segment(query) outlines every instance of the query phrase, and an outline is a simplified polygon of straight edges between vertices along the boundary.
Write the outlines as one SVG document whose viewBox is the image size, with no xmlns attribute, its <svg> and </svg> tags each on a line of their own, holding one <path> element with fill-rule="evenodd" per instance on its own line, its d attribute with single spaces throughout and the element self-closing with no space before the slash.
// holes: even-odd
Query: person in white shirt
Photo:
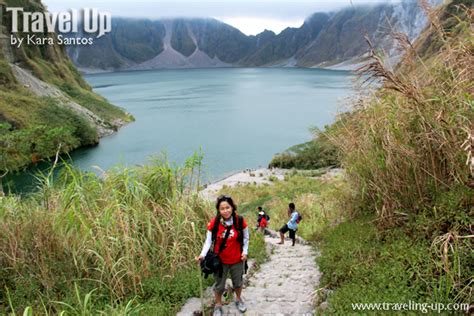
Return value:
<svg viewBox="0 0 474 316">
<path fill-rule="evenodd" d="M 290 217 L 290 219 L 280 230 L 280 235 L 281 241 L 277 244 L 284 244 L 284 239 L 286 231 L 287 232 L 289 232 L 289 236 L 292 241 L 292 246 L 295 246 L 296 236 L 296 232 L 298 227 L 298 223 L 297 223 L 299 215 L 295 208 L 295 204 L 293 203 L 289 203 L 288 209 L 288 213 Z"/>
</svg>

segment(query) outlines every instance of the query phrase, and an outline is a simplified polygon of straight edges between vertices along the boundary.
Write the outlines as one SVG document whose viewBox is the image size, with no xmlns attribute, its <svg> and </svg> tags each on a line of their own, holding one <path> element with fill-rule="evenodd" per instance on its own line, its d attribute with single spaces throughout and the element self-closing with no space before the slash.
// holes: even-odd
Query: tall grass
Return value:
<svg viewBox="0 0 474 316">
<path fill-rule="evenodd" d="M 421 3 L 430 20 L 430 26 L 415 43 L 410 43 L 404 35 L 394 34 L 406 54 L 395 72 L 387 68 L 381 55 L 372 46 L 370 62 L 359 70 L 366 80 L 375 80 L 383 84 L 374 95 L 360 99 L 354 109 L 329 137 L 341 152 L 341 162 L 347 173 L 350 185 L 358 192 L 358 201 L 353 205 L 353 209 L 372 212 L 381 228 L 403 226 L 406 233 L 415 240 L 428 240 L 432 245 L 428 252 L 434 262 L 430 275 L 435 277 L 426 291 L 444 301 L 459 301 L 472 298 L 472 267 L 469 263 L 472 259 L 472 220 L 474 213 L 472 142 L 474 123 L 474 72 L 473 9 L 462 4 L 461 0 L 434 11 L 425 2 Z"/>
<path fill-rule="evenodd" d="M 58 178 L 45 175 L 40 191 L 27 199 L 9 195 L 0 200 L 0 313 L 11 313 L 13 306 L 18 311 L 30 306 L 52 313 L 65 309 L 75 314 L 81 310 L 93 315 L 107 306 L 113 309 L 119 304 L 121 309 L 132 306 L 134 297 L 139 301 L 149 299 L 162 287 L 168 286 L 169 291 L 159 297 L 167 297 L 168 308 L 164 314 L 171 312 L 185 295 L 196 295 L 197 288 L 190 287 L 186 289 L 187 284 L 197 284 L 199 272 L 195 269 L 194 257 L 201 247 L 210 208 L 207 203 L 197 198 L 197 184 L 191 181 L 200 168 L 200 158 L 193 157 L 183 168 L 172 166 L 164 159 L 155 159 L 151 164 L 141 167 L 115 169 L 105 172 L 100 176 L 83 172 L 66 165 Z"/>
<path fill-rule="evenodd" d="M 446 18 L 444 24 L 421 39 L 417 45 L 407 42 L 406 38 L 400 39 L 408 51 L 397 72 L 393 72 L 386 68 L 383 61 L 373 48 L 370 63 L 359 70 L 370 79 L 382 81 L 383 86 L 375 95 L 360 100 L 351 116 L 332 135 L 332 140 L 342 152 L 342 164 L 346 169 L 352 184 L 361 192 L 361 204 L 376 211 L 380 218 L 387 222 L 395 221 L 408 212 L 417 212 L 435 205 L 436 199 L 455 190 L 466 198 L 472 174 L 466 162 L 468 154 L 462 147 L 472 134 L 474 114 L 473 86 L 474 78 L 474 66 L 472 32 L 472 10 L 464 7 L 457 17 Z M 440 209 L 439 212 L 469 212 L 469 201 L 461 199 L 454 209 Z M 420 50 L 412 47 L 442 45 L 437 54 L 425 56 Z M 453 26 L 450 19 L 459 19 Z"/>
</svg>

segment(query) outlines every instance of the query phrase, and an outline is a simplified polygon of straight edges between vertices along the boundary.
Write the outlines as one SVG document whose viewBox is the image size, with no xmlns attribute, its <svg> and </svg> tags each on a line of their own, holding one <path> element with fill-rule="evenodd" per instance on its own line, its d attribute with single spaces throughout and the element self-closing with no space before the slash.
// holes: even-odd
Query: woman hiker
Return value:
<svg viewBox="0 0 474 316">
<path fill-rule="evenodd" d="M 249 232 L 246 221 L 243 217 L 237 215 L 237 208 L 233 200 L 230 196 L 223 195 L 218 197 L 216 205 L 217 213 L 215 217 L 208 223 L 206 240 L 203 246 L 201 253 L 197 258 L 198 261 L 202 261 L 210 249 L 214 241 L 214 246 L 212 250 L 218 255 L 222 263 L 222 272 L 214 273 L 215 283 L 213 288 L 216 302 L 213 315 L 218 316 L 223 315 L 222 302 L 222 295 L 225 289 L 225 281 L 229 272 L 232 280 L 233 288 L 236 294 L 236 299 L 235 303 L 238 310 L 242 313 L 246 312 L 246 307 L 241 297 L 245 265 L 247 258 L 249 242 Z M 221 249 L 221 244 L 225 239 L 225 247 Z M 213 239 L 213 231 L 216 232 L 215 237 L 215 241 Z"/>
</svg>

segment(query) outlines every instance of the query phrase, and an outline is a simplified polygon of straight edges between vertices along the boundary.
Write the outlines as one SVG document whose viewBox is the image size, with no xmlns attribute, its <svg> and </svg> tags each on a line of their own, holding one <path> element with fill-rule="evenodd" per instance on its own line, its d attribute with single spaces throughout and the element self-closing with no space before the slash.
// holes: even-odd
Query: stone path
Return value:
<svg viewBox="0 0 474 316">
<path fill-rule="evenodd" d="M 314 292 L 319 284 L 320 274 L 315 262 L 315 258 L 316 254 L 311 246 L 299 243 L 292 247 L 290 241 L 286 241 L 284 245 L 277 245 L 279 238 L 269 236 L 265 238 L 267 243 L 272 248 L 269 260 L 265 263 L 261 265 L 260 269 L 250 277 L 243 291 L 243 298 L 246 303 L 248 310 L 244 315 L 314 315 L 314 310 L 312 301 Z M 233 302 L 224 306 L 224 315 L 241 315 Z M 192 315 L 193 307 L 187 306 L 178 315 Z"/>
</svg>

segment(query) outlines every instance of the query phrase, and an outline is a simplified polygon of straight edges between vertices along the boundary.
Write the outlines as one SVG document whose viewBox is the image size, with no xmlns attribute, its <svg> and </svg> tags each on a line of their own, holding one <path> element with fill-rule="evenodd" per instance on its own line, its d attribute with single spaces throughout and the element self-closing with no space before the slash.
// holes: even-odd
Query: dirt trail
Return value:
<svg viewBox="0 0 474 316">
<path fill-rule="evenodd" d="M 320 273 L 315 261 L 316 254 L 311 246 L 303 243 L 297 243 L 293 248 L 290 241 L 286 241 L 284 245 L 276 245 L 280 238 L 268 236 L 264 238 L 271 248 L 269 260 L 261 265 L 260 269 L 251 275 L 247 282 L 242 295 L 247 307 L 246 315 L 314 315 L 314 308 L 312 302 L 313 294 L 319 283 Z M 200 310 L 200 299 L 192 299 L 186 304 L 178 315 L 192 315 L 194 311 Z M 233 302 L 224 306 L 224 315 L 241 315 Z"/>
</svg>

